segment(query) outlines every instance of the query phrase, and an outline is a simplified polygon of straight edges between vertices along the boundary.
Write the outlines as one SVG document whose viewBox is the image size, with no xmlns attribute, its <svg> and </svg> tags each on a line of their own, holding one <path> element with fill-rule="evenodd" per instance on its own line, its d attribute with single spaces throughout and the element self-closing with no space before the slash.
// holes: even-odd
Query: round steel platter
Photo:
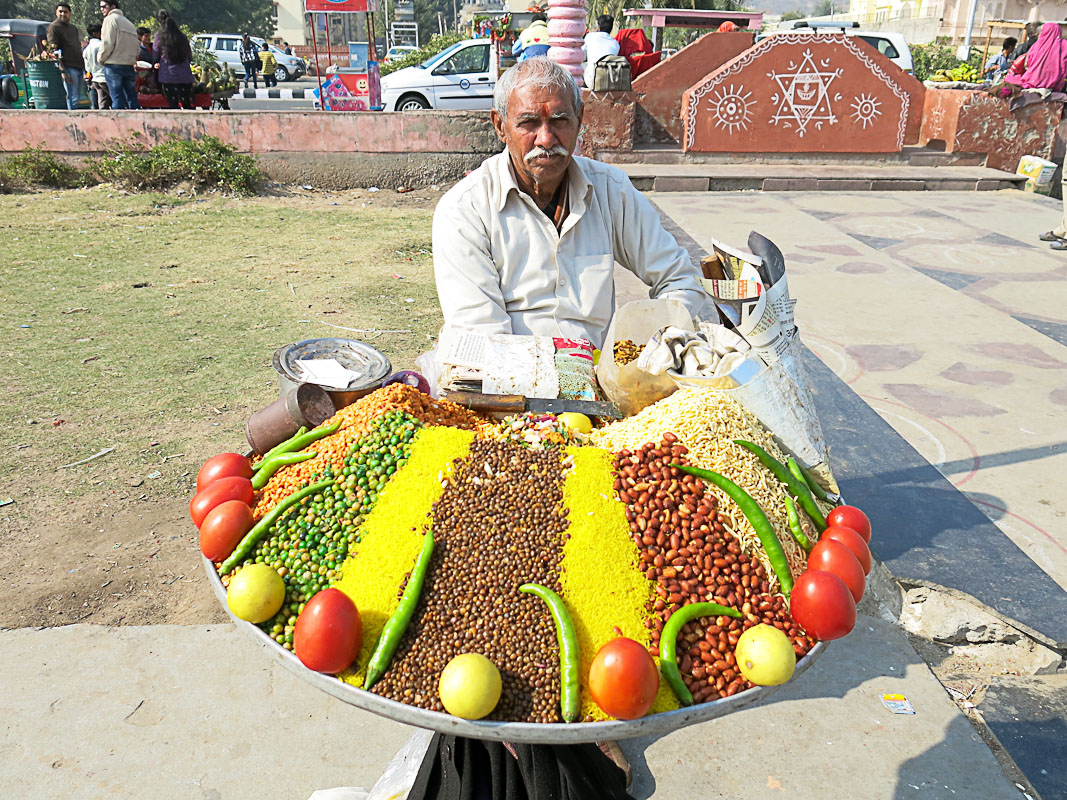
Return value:
<svg viewBox="0 0 1067 800">
<path fill-rule="evenodd" d="M 325 692 L 356 707 L 400 723 L 448 734 L 470 738 L 532 744 L 574 744 L 663 735 L 678 729 L 726 715 L 769 697 L 780 687 L 759 687 L 719 700 L 646 716 L 636 720 L 546 724 L 515 722 L 471 721 L 390 700 L 343 682 L 335 677 L 307 669 L 294 654 L 277 644 L 261 628 L 232 616 L 226 602 L 226 591 L 211 561 L 203 560 L 212 588 L 227 613 L 240 629 L 251 636 L 288 669 Z M 820 657 L 828 645 L 819 641 L 807 655 L 797 663 L 793 681 Z"/>
</svg>

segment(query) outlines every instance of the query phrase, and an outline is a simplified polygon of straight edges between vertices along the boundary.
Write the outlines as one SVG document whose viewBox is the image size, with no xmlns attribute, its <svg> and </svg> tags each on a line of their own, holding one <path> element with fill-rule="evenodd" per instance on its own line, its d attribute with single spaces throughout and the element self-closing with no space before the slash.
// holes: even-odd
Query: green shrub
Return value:
<svg viewBox="0 0 1067 800">
<path fill-rule="evenodd" d="M 197 189 L 216 189 L 243 195 L 251 195 L 263 177 L 253 157 L 238 153 L 235 147 L 224 143 L 216 137 L 207 136 L 197 140 L 185 140 L 172 135 L 167 141 L 150 149 L 145 148 L 139 143 L 113 143 L 104 157 L 91 160 L 88 169 L 100 180 L 113 182 L 129 189 L 163 190 L 188 182 Z"/>
<path fill-rule="evenodd" d="M 427 43 L 418 50 L 410 53 L 404 57 L 380 65 L 380 72 L 382 76 L 404 68 L 418 65 L 456 43 L 468 37 L 458 32 L 450 32 L 443 35 L 439 34 L 434 34 Z"/>
<path fill-rule="evenodd" d="M 52 153 L 44 151 L 43 145 L 35 148 L 29 147 L 21 153 L 0 160 L 0 192 L 6 192 L 38 186 L 53 188 L 71 188 L 84 184 L 83 177 L 77 168 L 62 160 Z"/>
<path fill-rule="evenodd" d="M 962 63 L 956 56 L 956 48 L 937 43 L 920 45 L 910 45 L 915 76 L 920 81 L 926 80 L 940 70 L 948 71 L 958 66 Z M 980 70 L 982 66 L 982 48 L 972 47 L 970 51 L 968 62 Z"/>
</svg>

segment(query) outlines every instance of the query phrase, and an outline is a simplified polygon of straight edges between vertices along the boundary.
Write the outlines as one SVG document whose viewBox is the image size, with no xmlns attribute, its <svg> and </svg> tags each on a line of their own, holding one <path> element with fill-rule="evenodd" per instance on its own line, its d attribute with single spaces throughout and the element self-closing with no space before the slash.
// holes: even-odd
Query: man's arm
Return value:
<svg viewBox="0 0 1067 800">
<path fill-rule="evenodd" d="M 511 320 L 507 313 L 500 285 L 499 274 L 491 255 L 489 238 L 483 223 L 465 202 L 458 202 L 447 194 L 439 203 L 434 213 L 432 229 L 432 245 L 435 277 L 440 303 L 446 324 L 468 330 L 477 330 L 484 333 L 512 333 Z"/>
<path fill-rule="evenodd" d="M 650 298 L 664 298 L 680 300 L 694 316 L 705 304 L 708 297 L 699 283 L 700 272 L 693 266 L 689 255 L 663 226 L 657 212 L 650 202 L 625 178 L 617 182 L 619 204 L 612 209 L 617 260 L 650 287 L 649 294 Z"/>
<path fill-rule="evenodd" d="M 97 58 L 100 64 L 106 64 L 110 57 L 114 52 L 116 41 L 116 26 L 114 22 L 110 20 L 110 15 L 104 19 L 102 26 L 101 39 L 101 45 L 97 54 Z"/>
</svg>

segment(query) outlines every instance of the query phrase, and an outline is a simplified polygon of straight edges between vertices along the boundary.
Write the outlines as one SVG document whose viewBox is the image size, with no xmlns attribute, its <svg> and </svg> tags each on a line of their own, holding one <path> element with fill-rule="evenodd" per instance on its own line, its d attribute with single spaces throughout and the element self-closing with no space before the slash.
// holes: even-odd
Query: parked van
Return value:
<svg viewBox="0 0 1067 800">
<path fill-rule="evenodd" d="M 240 58 L 242 36 L 238 34 L 196 34 L 194 40 L 202 44 L 216 59 L 220 65 L 227 64 L 239 76 L 244 76 L 244 68 Z M 269 48 L 278 63 L 273 75 L 278 82 L 294 80 L 307 73 L 307 64 L 302 58 L 285 54 L 282 50 L 272 44 Z M 249 37 L 260 49 L 264 41 L 261 37 Z"/>
<path fill-rule="evenodd" d="M 794 20 L 781 23 L 777 29 L 763 32 L 756 37 L 756 41 L 782 33 L 794 33 L 814 35 L 840 33 L 861 38 L 906 72 L 913 73 L 913 63 L 909 47 L 903 35 L 896 32 L 859 30 L 859 23 L 854 21 L 806 20 Z"/>
<path fill-rule="evenodd" d="M 382 77 L 381 84 L 383 109 L 389 111 L 407 111 L 425 109 L 491 109 L 497 73 L 496 52 L 489 39 L 468 39 L 457 43 L 419 65 L 402 69 Z"/>
</svg>

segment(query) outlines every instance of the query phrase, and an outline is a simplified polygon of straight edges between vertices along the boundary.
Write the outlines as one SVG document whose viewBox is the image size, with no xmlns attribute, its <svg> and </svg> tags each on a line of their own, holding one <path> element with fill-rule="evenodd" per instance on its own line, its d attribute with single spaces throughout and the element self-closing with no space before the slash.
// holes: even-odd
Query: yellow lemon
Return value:
<svg viewBox="0 0 1067 800">
<path fill-rule="evenodd" d="M 461 718 L 473 720 L 482 718 L 491 712 L 498 703 L 501 693 L 501 678 L 497 667 L 483 655 L 475 653 L 467 653 L 454 657 L 443 670 L 439 682 L 439 694 L 447 712 Z"/>
<path fill-rule="evenodd" d="M 757 685 L 780 685 L 789 680 L 795 670 L 796 658 L 792 643 L 781 630 L 766 624 L 760 624 L 749 629 L 740 636 L 735 651 L 736 663 L 743 676 Z"/>
<path fill-rule="evenodd" d="M 257 624 L 271 619 L 282 607 L 285 597 L 285 585 L 282 577 L 269 564 L 255 563 L 243 568 L 231 578 L 227 591 L 227 603 L 232 613 L 239 618 Z"/>
<path fill-rule="evenodd" d="M 584 434 L 590 433 L 593 427 L 590 418 L 584 414 L 575 412 L 564 412 L 556 416 L 562 424 L 571 429 Z"/>
</svg>

